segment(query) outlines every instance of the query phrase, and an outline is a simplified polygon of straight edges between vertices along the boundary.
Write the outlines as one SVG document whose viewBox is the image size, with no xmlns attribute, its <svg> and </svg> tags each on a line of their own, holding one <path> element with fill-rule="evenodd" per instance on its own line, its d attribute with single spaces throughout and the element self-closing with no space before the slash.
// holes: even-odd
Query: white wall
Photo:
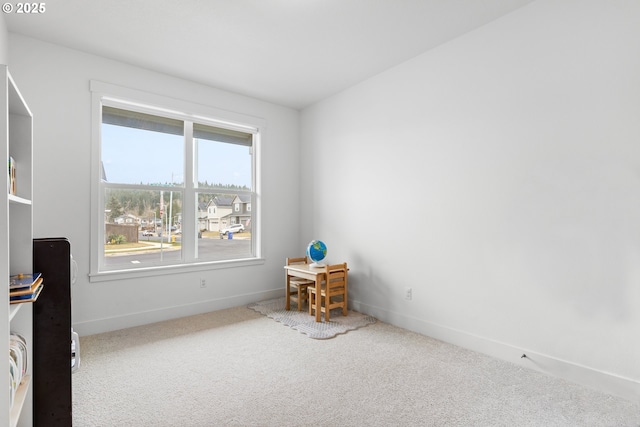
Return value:
<svg viewBox="0 0 640 427">
<path fill-rule="evenodd" d="M 0 64 L 8 65 L 8 34 L 6 26 L 6 22 L 3 14 L 0 18 Z"/>
<path fill-rule="evenodd" d="M 283 261 L 297 245 L 298 235 L 290 230 L 299 228 L 298 154 L 299 112 L 252 99 L 17 35 L 9 34 L 9 55 L 11 71 L 34 115 L 34 237 L 64 236 L 71 240 L 74 257 L 79 264 L 79 280 L 72 290 L 74 327 L 81 335 L 115 329 L 257 301 L 276 292 L 280 295 L 284 280 Z M 263 202 L 263 230 L 265 263 L 259 266 L 213 270 L 189 274 L 174 274 L 139 280 L 126 280 L 89 283 L 90 220 L 91 110 L 89 83 L 92 79 L 260 118 L 266 121 L 266 136 L 263 142 L 262 198 Z M 204 290 L 199 287 L 199 277 L 204 277 L 209 285 Z"/>
<path fill-rule="evenodd" d="M 355 307 L 389 322 L 624 396 L 640 397 L 640 34 L 640 2 L 585 0 L 541 0 L 304 110 L 301 117 L 302 152 L 302 244 L 319 237 L 328 244 L 328 261 L 349 261 L 351 300 Z M 405 287 L 413 287 L 413 301 L 404 300 Z M 380 206 L 393 206 L 393 213 L 381 211 Z"/>
</svg>

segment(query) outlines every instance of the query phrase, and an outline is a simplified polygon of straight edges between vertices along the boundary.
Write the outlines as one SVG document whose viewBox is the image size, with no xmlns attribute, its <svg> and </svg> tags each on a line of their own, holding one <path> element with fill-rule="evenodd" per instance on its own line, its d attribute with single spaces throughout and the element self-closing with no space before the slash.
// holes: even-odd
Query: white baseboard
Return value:
<svg viewBox="0 0 640 427">
<path fill-rule="evenodd" d="M 357 301 L 351 300 L 350 305 L 354 310 L 371 315 L 384 322 L 449 343 L 513 363 L 517 365 L 557 377 L 609 394 L 614 395 L 636 402 L 640 400 L 640 382 L 632 379 L 605 372 L 548 355 L 542 354 L 530 349 L 524 349 L 510 344 L 497 341 L 409 316 Z"/>
<path fill-rule="evenodd" d="M 211 300 L 201 301 L 194 303 L 176 306 L 167 307 L 158 309 L 99 319 L 82 322 L 73 322 L 73 329 L 81 336 L 85 336 L 133 327 L 167 320 L 210 312 L 249 304 L 258 301 L 282 296 L 282 289 L 265 291 Z"/>
</svg>

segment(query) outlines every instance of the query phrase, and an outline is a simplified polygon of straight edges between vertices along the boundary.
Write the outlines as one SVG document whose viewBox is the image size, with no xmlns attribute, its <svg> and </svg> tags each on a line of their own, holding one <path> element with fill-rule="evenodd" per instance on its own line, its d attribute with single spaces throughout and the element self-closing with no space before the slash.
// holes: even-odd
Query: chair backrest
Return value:
<svg viewBox="0 0 640 427">
<path fill-rule="evenodd" d="M 286 265 L 305 264 L 309 263 L 308 262 L 308 260 L 306 256 L 302 257 L 291 257 L 286 259 Z"/>
<path fill-rule="evenodd" d="M 341 263 L 343 264 L 326 265 L 325 268 L 326 279 L 327 289 L 332 289 L 347 288 L 348 272 L 347 263 Z"/>
</svg>

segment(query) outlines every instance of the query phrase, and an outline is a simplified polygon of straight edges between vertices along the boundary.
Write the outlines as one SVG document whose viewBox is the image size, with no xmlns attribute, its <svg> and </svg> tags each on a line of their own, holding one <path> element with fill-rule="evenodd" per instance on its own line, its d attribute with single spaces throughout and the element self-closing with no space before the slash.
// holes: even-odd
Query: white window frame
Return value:
<svg viewBox="0 0 640 427">
<path fill-rule="evenodd" d="M 186 101 L 93 80 L 90 84 L 92 121 L 91 238 L 90 281 L 95 282 L 162 275 L 169 273 L 177 273 L 264 264 L 261 225 L 261 149 L 266 131 L 266 121 L 263 119 Z M 252 257 L 235 260 L 207 261 L 195 259 L 195 246 L 183 245 L 183 263 L 179 264 L 120 270 L 106 270 L 101 267 L 104 254 L 103 236 L 104 222 L 104 205 L 101 182 L 102 171 L 101 162 L 102 105 L 108 105 L 139 110 L 144 112 L 238 130 L 254 134 L 253 151 L 253 192 L 252 203 L 258 203 L 252 217 Z M 185 191 L 183 218 L 193 217 L 195 221 L 183 221 L 183 236 L 187 233 L 195 237 L 198 217 L 194 191 Z M 193 174 L 196 167 L 191 160 L 193 156 L 189 147 L 185 161 L 185 183 L 193 181 Z"/>
</svg>

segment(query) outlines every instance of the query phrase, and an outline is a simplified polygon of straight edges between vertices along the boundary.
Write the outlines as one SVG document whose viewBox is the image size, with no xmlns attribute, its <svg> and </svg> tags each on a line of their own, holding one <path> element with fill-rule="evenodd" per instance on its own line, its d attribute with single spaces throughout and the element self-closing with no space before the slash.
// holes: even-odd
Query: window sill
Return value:
<svg viewBox="0 0 640 427">
<path fill-rule="evenodd" d="M 140 269 L 106 271 L 95 273 L 89 274 L 89 282 L 100 282 L 122 280 L 165 275 L 170 274 L 181 274 L 200 271 L 242 267 L 258 265 L 263 265 L 265 262 L 264 258 L 253 258 L 230 261 L 224 261 L 206 262 L 146 268 Z"/>
</svg>

